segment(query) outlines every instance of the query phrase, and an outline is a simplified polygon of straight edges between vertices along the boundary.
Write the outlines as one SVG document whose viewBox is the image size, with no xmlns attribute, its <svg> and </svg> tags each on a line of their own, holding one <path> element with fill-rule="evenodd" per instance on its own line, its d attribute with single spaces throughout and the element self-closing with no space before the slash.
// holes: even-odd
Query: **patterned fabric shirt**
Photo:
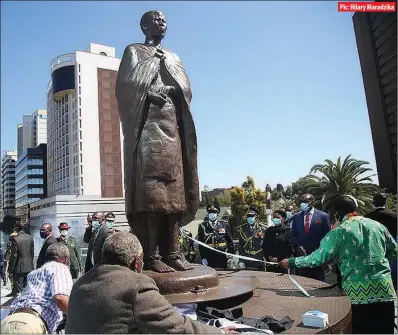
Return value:
<svg viewBox="0 0 398 335">
<path fill-rule="evenodd" d="M 314 267 L 319 266 L 335 258 L 338 266 L 342 274 L 342 287 L 353 304 L 366 304 L 376 302 L 391 301 L 395 300 L 396 295 L 391 277 L 389 262 L 397 259 L 397 243 L 384 226 L 376 221 L 360 216 L 352 216 L 328 233 L 322 240 L 318 249 L 308 256 L 293 258 L 288 259 L 290 267 Z"/>
<path fill-rule="evenodd" d="M 38 269 L 31 272 L 27 278 L 27 285 L 22 292 L 13 302 L 10 308 L 10 313 L 20 308 L 30 308 L 39 313 L 46 322 L 50 333 L 54 333 L 58 325 L 63 320 L 63 313 L 56 305 L 52 298 L 57 295 L 62 295 L 69 296 L 72 288 L 73 283 L 71 275 L 67 266 L 58 262 L 52 261 L 46 263 Z"/>
</svg>

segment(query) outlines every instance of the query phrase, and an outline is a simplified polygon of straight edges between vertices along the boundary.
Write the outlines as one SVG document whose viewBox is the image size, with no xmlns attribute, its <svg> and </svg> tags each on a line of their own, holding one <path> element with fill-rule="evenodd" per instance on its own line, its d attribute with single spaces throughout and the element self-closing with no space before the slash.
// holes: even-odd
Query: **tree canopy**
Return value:
<svg viewBox="0 0 398 335">
<path fill-rule="evenodd" d="M 330 211 L 332 202 L 340 195 L 351 195 L 357 199 L 360 212 L 365 213 L 372 209 L 372 199 L 374 194 L 380 190 L 379 186 L 373 183 L 371 177 L 375 176 L 372 169 L 366 166 L 370 163 L 365 161 L 354 159 L 349 155 L 342 161 L 340 156 L 335 163 L 328 159 L 322 164 L 317 164 L 312 167 L 309 174 L 305 178 L 308 182 L 308 189 L 315 197 L 317 201 L 321 203 L 322 209 L 328 212 Z"/>
</svg>

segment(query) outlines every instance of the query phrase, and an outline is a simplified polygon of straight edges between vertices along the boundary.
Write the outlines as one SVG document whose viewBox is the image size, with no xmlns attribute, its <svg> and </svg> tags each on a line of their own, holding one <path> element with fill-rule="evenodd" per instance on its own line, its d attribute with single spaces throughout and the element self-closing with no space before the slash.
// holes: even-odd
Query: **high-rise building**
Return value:
<svg viewBox="0 0 398 335">
<path fill-rule="evenodd" d="M 17 153 L 18 157 L 22 154 L 23 150 L 23 124 L 19 124 L 17 127 Z"/>
<path fill-rule="evenodd" d="M 17 126 L 18 132 L 18 145 L 17 149 L 18 153 L 18 157 L 29 148 L 34 148 L 41 144 L 47 144 L 47 110 L 38 109 L 30 115 L 23 115 L 23 122 Z"/>
<path fill-rule="evenodd" d="M 3 153 L 1 169 L 2 177 L 2 183 L 3 213 L 4 217 L 7 216 L 15 216 L 15 165 L 17 158 L 17 151 L 4 151 Z"/>
<path fill-rule="evenodd" d="M 115 48 L 91 43 L 86 51 L 78 51 L 55 58 L 51 64 L 51 80 L 48 87 L 47 100 L 48 122 L 47 127 L 48 139 L 47 143 L 48 181 L 48 196 L 61 195 L 85 195 L 100 196 L 106 198 L 123 197 L 123 173 L 122 136 L 115 95 L 115 85 L 117 73 L 121 60 L 115 57 Z"/>
<path fill-rule="evenodd" d="M 15 198 L 16 216 L 24 221 L 28 219 L 29 205 L 34 202 L 47 197 L 47 164 L 46 160 L 47 152 L 47 144 L 41 144 L 35 148 L 28 148 L 18 159 L 15 165 Z"/>
<path fill-rule="evenodd" d="M 397 13 L 354 13 L 353 21 L 364 86 L 372 135 L 380 186 L 395 194 L 397 193 Z"/>
</svg>

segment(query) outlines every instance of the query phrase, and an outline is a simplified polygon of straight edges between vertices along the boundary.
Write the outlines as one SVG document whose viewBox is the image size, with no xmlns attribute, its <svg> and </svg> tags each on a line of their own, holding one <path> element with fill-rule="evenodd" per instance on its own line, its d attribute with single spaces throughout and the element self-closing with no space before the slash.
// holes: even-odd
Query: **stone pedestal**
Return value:
<svg viewBox="0 0 398 335">
<path fill-rule="evenodd" d="M 144 273 L 153 279 L 156 283 L 160 292 L 171 304 L 196 303 L 210 301 L 221 300 L 245 294 L 251 292 L 258 286 L 259 282 L 255 276 L 229 277 L 219 277 L 216 271 L 212 268 L 201 265 L 195 265 L 194 269 L 187 271 L 178 271 L 171 273 L 158 273 L 150 271 L 144 271 Z"/>
</svg>

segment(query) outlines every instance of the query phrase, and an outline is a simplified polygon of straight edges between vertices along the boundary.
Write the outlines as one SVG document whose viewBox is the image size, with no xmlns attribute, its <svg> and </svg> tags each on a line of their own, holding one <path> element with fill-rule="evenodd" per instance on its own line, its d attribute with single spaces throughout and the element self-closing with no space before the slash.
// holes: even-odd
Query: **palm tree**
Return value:
<svg viewBox="0 0 398 335">
<path fill-rule="evenodd" d="M 371 210 L 372 198 L 374 194 L 380 190 L 379 186 L 373 183 L 371 178 L 376 174 L 369 174 L 374 171 L 367 166 L 368 162 L 355 159 L 348 155 L 341 164 L 340 156 L 335 164 L 332 160 L 327 159 L 324 164 L 320 164 L 314 165 L 310 171 L 310 174 L 305 177 L 309 183 L 309 189 L 316 199 L 321 200 L 322 209 L 329 212 L 331 208 L 332 201 L 337 197 L 344 194 L 351 195 L 357 199 L 360 212 L 365 213 Z"/>
</svg>

